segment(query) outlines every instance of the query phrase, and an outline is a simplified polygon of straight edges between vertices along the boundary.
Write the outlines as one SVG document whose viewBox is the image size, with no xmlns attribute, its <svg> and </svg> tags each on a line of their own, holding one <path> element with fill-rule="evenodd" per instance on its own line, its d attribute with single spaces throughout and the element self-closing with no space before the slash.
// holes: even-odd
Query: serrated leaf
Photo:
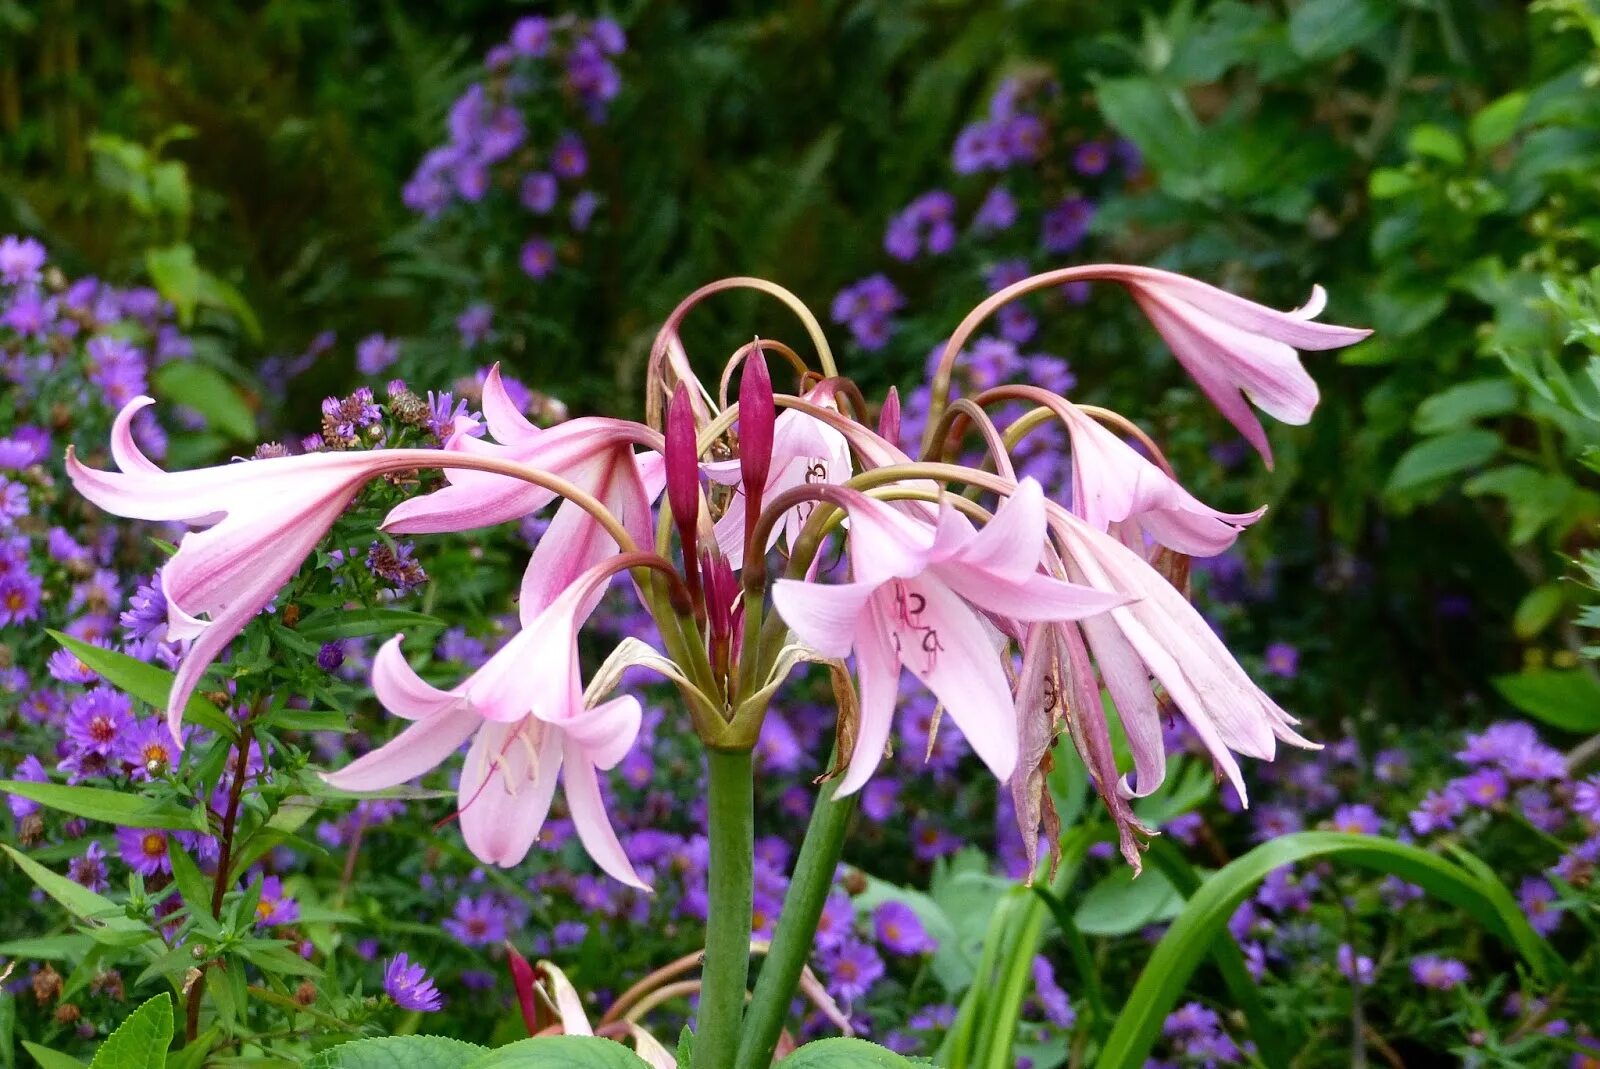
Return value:
<svg viewBox="0 0 1600 1069">
<path fill-rule="evenodd" d="M 90 1064 L 90 1069 L 163 1069 L 173 1033 L 172 1003 L 168 994 L 162 993 L 141 1005 L 105 1040 Z"/>
<path fill-rule="evenodd" d="M 483 1054 L 462 1065 L 460 1069 L 649 1069 L 648 1065 L 628 1048 L 610 1040 L 593 1037 L 551 1036 L 519 1041 Z"/>
<path fill-rule="evenodd" d="M 172 688 L 174 674 L 119 652 L 99 647 L 51 629 L 48 634 L 58 643 L 73 653 L 80 661 L 118 689 L 153 706 L 158 710 L 164 710 Z M 215 705 L 199 695 L 193 695 L 185 707 L 185 718 L 231 738 L 235 733 L 234 725 Z"/>
<path fill-rule="evenodd" d="M 88 819 L 126 827 L 192 831 L 206 831 L 205 811 L 198 808 L 184 808 L 168 803 L 158 803 L 138 795 L 114 790 L 41 782 L 0 780 L 0 791 L 30 799 L 46 807 Z"/>
<path fill-rule="evenodd" d="M 215 368 L 191 360 L 171 361 L 158 369 L 153 377 L 156 388 L 164 396 L 194 409 L 202 414 L 212 427 L 238 441 L 253 442 L 257 433 L 255 417 L 251 408 L 236 386 Z"/>
<path fill-rule="evenodd" d="M 1600 732 L 1600 685 L 1588 671 L 1581 669 L 1542 669 L 1495 677 L 1492 683 L 1505 699 L 1522 711 L 1552 726 L 1568 731 L 1585 734 Z"/>
<path fill-rule="evenodd" d="M 830 1038 L 807 1043 L 778 1063 L 779 1069 L 905 1069 L 916 1064 L 907 1058 L 886 1048 L 858 1038 Z"/>
<path fill-rule="evenodd" d="M 438 1036 L 399 1036 L 360 1040 L 338 1045 L 319 1052 L 306 1063 L 306 1069 L 458 1069 L 485 1051 L 484 1047 L 451 1038 Z"/>
</svg>

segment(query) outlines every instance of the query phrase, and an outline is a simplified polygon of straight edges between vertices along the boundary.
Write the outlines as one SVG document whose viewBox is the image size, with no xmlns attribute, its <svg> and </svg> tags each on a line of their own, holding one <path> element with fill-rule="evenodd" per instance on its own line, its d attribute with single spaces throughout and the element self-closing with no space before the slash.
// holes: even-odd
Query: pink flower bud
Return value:
<svg viewBox="0 0 1600 1069">
<path fill-rule="evenodd" d="M 772 383 L 763 352 L 758 345 L 746 358 L 741 379 L 739 409 L 740 464 L 743 486 L 751 503 L 749 507 L 752 514 L 759 511 L 759 502 L 765 490 L 773 454 L 775 411 Z"/>
<path fill-rule="evenodd" d="M 880 409 L 878 435 L 892 444 L 899 444 L 901 429 L 901 406 L 897 388 L 891 386 Z"/>
<path fill-rule="evenodd" d="M 536 1035 L 544 1026 L 535 997 L 534 988 L 536 980 L 535 970 L 508 940 L 505 945 L 514 988 L 522 1016 L 529 1035 Z"/>
<path fill-rule="evenodd" d="M 686 386 L 680 383 L 670 403 L 666 422 L 665 447 L 666 486 L 669 504 L 680 532 L 691 532 L 685 539 L 686 553 L 692 552 L 693 531 L 698 519 L 699 499 L 699 473 L 697 435 L 693 410 Z"/>
</svg>

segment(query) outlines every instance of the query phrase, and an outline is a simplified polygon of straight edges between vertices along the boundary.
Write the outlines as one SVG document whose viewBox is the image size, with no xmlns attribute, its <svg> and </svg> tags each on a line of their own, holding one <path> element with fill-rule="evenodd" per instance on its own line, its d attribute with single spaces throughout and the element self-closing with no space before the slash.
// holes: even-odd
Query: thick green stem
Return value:
<svg viewBox="0 0 1600 1069">
<path fill-rule="evenodd" d="M 766 1069 L 770 1066 L 799 980 L 813 946 L 816 930 L 833 882 L 848 825 L 857 803 L 854 795 L 841 800 L 834 797 L 834 783 L 828 783 L 819 792 L 785 898 L 768 955 L 761 966 L 739 1044 L 737 1069 Z"/>
<path fill-rule="evenodd" d="M 709 806 L 709 894 L 705 960 L 693 1052 L 693 1069 L 731 1069 L 736 1055 L 748 979 L 752 918 L 754 824 L 753 803 L 753 765 L 751 752 L 708 750 Z"/>
</svg>

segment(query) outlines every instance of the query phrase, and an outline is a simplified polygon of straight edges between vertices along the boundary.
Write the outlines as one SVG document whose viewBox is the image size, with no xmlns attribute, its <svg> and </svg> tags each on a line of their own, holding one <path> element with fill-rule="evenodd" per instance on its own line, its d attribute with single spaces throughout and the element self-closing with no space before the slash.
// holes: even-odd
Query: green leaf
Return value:
<svg viewBox="0 0 1600 1069">
<path fill-rule="evenodd" d="M 1502 377 L 1477 380 L 1454 385 L 1429 397 L 1419 405 L 1412 426 L 1419 434 L 1432 435 L 1464 428 L 1479 419 L 1504 415 L 1516 411 L 1520 393 L 1512 380 Z"/>
<path fill-rule="evenodd" d="M 592 1037 L 554 1036 L 522 1040 L 483 1054 L 461 1065 L 459 1069 L 648 1069 L 647 1064 L 626 1047 L 610 1040 Z"/>
<path fill-rule="evenodd" d="M 1149 869 L 1135 879 L 1132 868 L 1119 866 L 1093 886 L 1082 898 L 1074 914 L 1074 920 L 1080 931 L 1088 935 L 1121 936 L 1176 916 L 1182 906 L 1182 898 L 1164 874 Z"/>
<path fill-rule="evenodd" d="M 85 1063 L 66 1054 L 52 1050 L 32 1041 L 22 1040 L 21 1044 L 40 1069 L 85 1069 Z"/>
<path fill-rule="evenodd" d="M 108 682 L 132 696 L 148 703 L 158 710 L 164 710 L 172 688 L 173 674 L 122 653 L 96 646 L 60 632 L 49 630 L 48 634 L 58 643 L 73 653 L 81 662 Z M 193 695 L 185 708 L 185 717 L 228 737 L 236 735 L 234 725 L 213 703 L 198 695 Z"/>
<path fill-rule="evenodd" d="M 0 791 L 30 799 L 46 807 L 90 819 L 125 827 L 196 831 L 207 831 L 205 812 L 202 807 L 184 808 L 168 803 L 157 803 L 140 795 L 107 789 L 26 781 L 0 780 Z"/>
<path fill-rule="evenodd" d="M 1536 587 L 1523 597 L 1514 612 L 1512 623 L 1513 632 L 1519 640 L 1527 641 L 1537 636 L 1558 616 L 1566 602 L 1566 587 L 1560 582 L 1548 582 Z"/>
<path fill-rule="evenodd" d="M 306 1069 L 457 1069 L 485 1050 L 480 1046 L 451 1038 L 436 1036 L 398 1036 L 362 1040 L 341 1044 L 321 1051 L 306 1062 Z"/>
<path fill-rule="evenodd" d="M 445 627 L 447 622 L 437 617 L 414 611 L 389 608 L 375 608 L 350 611 L 342 609 L 320 612 L 303 619 L 295 629 L 296 634 L 319 644 L 335 640 L 398 632 L 415 627 Z"/>
<path fill-rule="evenodd" d="M 172 1003 L 168 994 L 163 993 L 147 1001 L 131 1014 L 103 1043 L 90 1064 L 90 1069 L 163 1069 L 173 1033 Z"/>
<path fill-rule="evenodd" d="M 850 1038 L 829 1038 L 806 1044 L 778 1063 L 781 1069 L 904 1069 L 915 1064 L 904 1056 L 862 1039 Z"/>
<path fill-rule="evenodd" d="M 1472 871 L 1419 848 L 1379 837 L 1330 832 L 1303 832 L 1281 837 L 1255 848 L 1211 876 L 1190 899 L 1149 958 L 1096 1062 L 1097 1069 L 1137 1069 L 1151 1053 L 1164 1020 L 1183 993 L 1200 962 L 1210 953 L 1214 941 L 1225 936 L 1226 924 L 1238 907 L 1272 871 L 1285 865 L 1312 859 L 1337 860 L 1414 883 L 1441 900 L 1464 910 L 1490 933 L 1520 949 L 1536 976 L 1549 977 L 1557 960 L 1547 945 L 1529 930 L 1513 899 L 1509 905 Z"/>
<path fill-rule="evenodd" d="M 1418 187 L 1419 181 L 1417 177 L 1406 170 L 1395 168 L 1378 168 L 1373 171 L 1368 180 L 1369 194 L 1375 200 L 1393 199 L 1410 192 Z"/>
<path fill-rule="evenodd" d="M 1431 157 L 1455 166 L 1461 166 L 1465 161 L 1465 148 L 1457 136 L 1439 126 L 1425 123 L 1417 126 L 1411 132 L 1407 142 L 1408 151 L 1413 155 Z"/>
<path fill-rule="evenodd" d="M 1364 43 L 1387 26 L 1393 16 L 1393 6 L 1386 0 L 1306 0 L 1294 7 L 1289 19 L 1289 39 L 1294 51 L 1304 59 L 1312 60 L 1326 59 Z"/>
<path fill-rule="evenodd" d="M 1181 93 L 1144 78 L 1120 78 L 1100 80 L 1095 87 L 1096 100 L 1106 122 L 1136 145 L 1155 170 L 1164 187 L 1176 195 L 1192 196 L 1200 192 L 1192 187 L 1198 161 L 1202 160 L 1200 127 Z"/>
<path fill-rule="evenodd" d="M 1588 670 L 1539 669 L 1493 678 L 1493 684 L 1505 699 L 1520 710 L 1552 726 L 1571 732 L 1585 734 L 1600 732 L 1600 685 Z"/>
<path fill-rule="evenodd" d="M 201 273 L 193 247 L 185 243 L 164 247 L 147 249 L 145 256 L 146 267 L 156 288 L 162 296 L 172 303 L 183 326 L 188 327 L 192 322 L 194 311 L 200 299 Z"/>
<path fill-rule="evenodd" d="M 1528 92 L 1519 90 L 1505 95 L 1482 109 L 1471 119 L 1469 126 L 1469 137 L 1474 147 L 1481 151 L 1494 149 L 1508 141 L 1516 131 L 1528 103 Z"/>
<path fill-rule="evenodd" d="M 7 844 L 0 844 L 0 848 L 12 859 L 37 886 L 75 917 L 121 937 L 129 944 L 155 937 L 144 925 L 126 915 L 121 906 L 69 879 L 51 871 Z"/>
<path fill-rule="evenodd" d="M 1400 458 L 1390 476 L 1385 493 L 1394 496 L 1417 490 L 1487 462 L 1500 451 L 1500 438 L 1489 430 L 1467 429 L 1427 439 L 1413 446 Z"/>
<path fill-rule="evenodd" d="M 239 441 L 253 441 L 257 434 L 255 416 L 249 404 L 234 385 L 220 372 L 211 366 L 190 360 L 176 360 L 163 365 L 154 373 L 154 382 L 160 393 L 201 413 L 212 427 Z"/>
</svg>

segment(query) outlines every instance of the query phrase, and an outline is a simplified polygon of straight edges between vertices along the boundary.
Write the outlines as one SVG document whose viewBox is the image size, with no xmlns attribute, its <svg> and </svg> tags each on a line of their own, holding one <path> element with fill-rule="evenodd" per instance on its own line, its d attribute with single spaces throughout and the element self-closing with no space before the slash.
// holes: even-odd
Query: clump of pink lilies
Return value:
<svg viewBox="0 0 1600 1069">
<path fill-rule="evenodd" d="M 696 1065 L 765 1064 L 801 972 L 817 916 L 798 873 L 752 1007 L 744 1009 L 750 949 L 751 754 L 773 695 L 801 662 L 828 664 L 840 707 L 836 762 L 825 802 L 839 806 L 869 781 L 891 741 L 901 672 L 927 686 L 997 779 L 1012 791 L 1028 844 L 1055 827 L 1041 766 L 1061 730 L 1069 734 L 1117 826 L 1123 855 L 1137 867 L 1144 829 L 1129 804 L 1163 782 L 1162 716 L 1175 708 L 1207 747 L 1218 771 L 1247 799 L 1235 754 L 1270 760 L 1279 741 L 1308 747 L 1290 716 L 1255 686 L 1185 596 L 1186 558 L 1218 554 L 1263 512 L 1220 513 L 1184 490 L 1152 441 L 1125 418 L 1023 383 L 949 401 L 952 368 L 977 328 L 1004 303 L 1038 288 L 1092 280 L 1124 285 L 1206 395 L 1270 464 L 1270 448 L 1251 404 L 1286 423 L 1306 423 L 1319 396 L 1296 351 L 1346 347 L 1369 332 L 1315 322 L 1324 295 L 1295 312 L 1279 312 L 1168 271 L 1092 264 L 1036 275 L 988 297 L 952 333 L 933 376 L 931 414 L 918 457 L 901 450 L 896 395 L 873 407 L 839 370 L 818 321 L 793 294 L 763 279 L 731 278 L 692 293 L 660 329 L 648 368 L 645 422 L 589 416 L 541 430 L 516 409 L 496 372 L 483 385 L 483 427 L 462 416 L 443 448 L 313 453 L 167 473 L 134 445 L 130 423 L 149 398 L 133 400 L 117 419 L 110 446 L 116 472 L 66 459 L 77 490 L 113 514 L 194 524 L 163 571 L 171 638 L 190 640 L 167 706 L 173 730 L 208 666 L 285 585 L 370 478 L 438 467 L 446 485 L 395 507 L 382 526 L 391 533 L 460 532 L 519 519 L 560 502 L 521 579 L 520 628 L 480 669 L 446 690 L 423 681 L 406 662 L 396 635 L 375 657 L 372 683 L 381 704 L 410 725 L 390 742 L 326 778 L 351 791 L 390 787 L 423 775 L 471 740 L 458 788 L 462 835 L 477 857 L 499 866 L 518 864 L 537 840 L 559 780 L 581 843 L 611 877 L 643 887 L 610 824 L 597 777 L 626 756 L 641 727 L 638 699 L 613 695 L 625 667 L 645 664 L 674 682 L 708 755 L 712 898 L 695 1054 Z M 732 354 L 713 393 L 694 373 L 677 328 L 704 297 L 737 287 L 777 297 L 798 315 L 815 350 L 816 367 L 785 343 L 757 338 Z M 612 577 L 626 570 L 659 626 L 663 650 L 628 639 L 585 682 L 577 638 Z M 1072 500 L 1050 501 L 1035 480 L 1017 477 L 1008 451 L 1035 426 L 1063 422 L 1072 446 Z M 1101 690 L 1113 700 L 1132 753 L 1131 776 L 1116 768 Z M 844 538 L 846 580 L 823 581 L 820 550 L 830 537 Z M 977 432 L 987 450 L 984 468 L 951 462 L 963 438 Z M 1002 431 L 986 410 L 1021 400 L 1033 409 Z M 799 866 L 833 867 L 807 840 Z M 775 389 L 767 356 L 778 356 L 786 388 Z"/>
</svg>

